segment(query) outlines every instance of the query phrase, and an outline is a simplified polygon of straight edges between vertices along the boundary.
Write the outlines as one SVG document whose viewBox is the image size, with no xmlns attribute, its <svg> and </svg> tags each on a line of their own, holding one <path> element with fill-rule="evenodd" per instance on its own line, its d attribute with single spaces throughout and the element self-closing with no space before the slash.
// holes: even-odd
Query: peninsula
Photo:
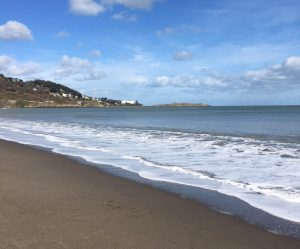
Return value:
<svg viewBox="0 0 300 249">
<path fill-rule="evenodd" d="M 0 73 L 0 108 L 62 108 L 97 107 L 128 106 L 143 106 L 137 100 L 115 100 L 105 97 L 97 98 L 84 95 L 77 91 L 66 86 L 49 81 L 42 80 L 24 81 L 17 78 L 7 77 Z"/>
</svg>

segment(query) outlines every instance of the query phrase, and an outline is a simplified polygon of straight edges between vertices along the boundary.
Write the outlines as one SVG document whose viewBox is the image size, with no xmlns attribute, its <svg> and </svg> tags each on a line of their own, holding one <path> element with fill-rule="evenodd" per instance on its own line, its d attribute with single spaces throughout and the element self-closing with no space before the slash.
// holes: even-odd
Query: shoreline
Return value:
<svg viewBox="0 0 300 249">
<path fill-rule="evenodd" d="M 300 240 L 300 223 L 282 218 L 274 215 L 256 207 L 237 197 L 229 195 L 210 189 L 177 183 L 175 182 L 155 180 L 141 177 L 137 173 L 129 171 L 119 167 L 91 162 L 79 156 L 66 154 L 56 151 L 52 148 L 39 145 L 24 143 L 12 140 L 7 140 L 0 138 L 0 140 L 12 142 L 32 148 L 67 158 L 81 164 L 94 168 L 101 173 L 112 175 L 119 178 L 128 180 L 157 189 L 164 192 L 174 194 L 179 197 L 189 199 L 195 201 L 204 205 L 210 209 L 223 214 L 235 217 L 236 218 L 247 224 L 253 225 L 263 229 L 271 233 L 295 238 Z"/>
<path fill-rule="evenodd" d="M 206 248 L 299 248 L 300 240 L 285 236 L 272 234 L 259 227 L 244 223 L 239 218 L 223 214 L 212 210 L 205 204 L 192 200 L 143 184 L 106 173 L 64 156 L 13 142 L 0 140 L 0 175 L 0 211 L 2 222 L 0 226 L 0 242 L 6 248 L 14 246 L 18 248 L 142 248 L 199 248 L 199 246 Z"/>
</svg>

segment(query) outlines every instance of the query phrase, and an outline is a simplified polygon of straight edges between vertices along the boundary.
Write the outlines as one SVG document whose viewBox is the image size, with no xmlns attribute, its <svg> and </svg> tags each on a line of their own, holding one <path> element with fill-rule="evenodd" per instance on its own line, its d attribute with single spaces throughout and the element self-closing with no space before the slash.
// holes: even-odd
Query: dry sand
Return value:
<svg viewBox="0 0 300 249">
<path fill-rule="evenodd" d="M 0 140 L 0 248 L 6 249 L 15 248 L 38 249 L 73 248 L 83 249 L 94 248 L 147 249 L 190 248 L 199 249 L 221 248 L 240 249 L 274 248 L 287 249 L 300 248 L 300 240 L 272 234 L 257 227 L 244 223 L 237 218 L 218 213 L 197 202 L 179 197 L 173 194 L 169 193 L 104 173 L 94 168 L 55 154 L 10 142 Z"/>
</svg>

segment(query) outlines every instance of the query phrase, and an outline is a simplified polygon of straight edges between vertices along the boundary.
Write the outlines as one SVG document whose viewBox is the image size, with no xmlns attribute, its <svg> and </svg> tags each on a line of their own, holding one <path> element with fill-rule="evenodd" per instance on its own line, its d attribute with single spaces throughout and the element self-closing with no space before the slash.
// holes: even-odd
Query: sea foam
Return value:
<svg viewBox="0 0 300 249">
<path fill-rule="evenodd" d="M 72 156 L 78 156 L 98 165 L 105 164 L 131 171 L 145 178 L 157 181 L 163 181 L 210 189 L 239 198 L 253 206 L 280 217 L 300 223 L 300 144 L 287 143 L 270 140 L 262 140 L 246 137 L 223 136 L 199 133 L 152 129 L 121 128 L 84 124 L 61 122 L 30 121 L 24 120 L 20 121 L 9 118 L 0 118 L 0 138 L 50 148 L 55 152 Z"/>
</svg>

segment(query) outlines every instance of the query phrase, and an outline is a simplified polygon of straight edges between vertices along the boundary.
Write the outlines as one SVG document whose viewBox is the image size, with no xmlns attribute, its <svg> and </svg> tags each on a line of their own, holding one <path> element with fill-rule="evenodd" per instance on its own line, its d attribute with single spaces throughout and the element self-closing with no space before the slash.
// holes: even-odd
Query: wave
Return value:
<svg viewBox="0 0 300 249">
<path fill-rule="evenodd" d="M 22 123 L 13 119 L 5 118 L 0 118 L 0 137 L 4 139 L 51 148 L 56 152 L 73 156 L 78 156 L 97 164 L 107 164 L 134 172 L 145 178 L 167 182 L 171 182 L 210 189 L 239 198 L 258 208 L 280 217 L 298 222 L 300 222 L 300 168 L 300 145 L 269 140 L 258 140 L 253 138 L 225 136 L 178 131 L 158 130 L 151 129 L 145 130 L 130 128 L 103 127 L 92 124 L 84 124 L 61 122 L 47 122 L 22 120 Z"/>
<path fill-rule="evenodd" d="M 226 179 L 218 178 L 217 175 L 211 172 L 205 171 L 194 170 L 186 169 L 180 166 L 159 164 L 159 163 L 151 161 L 139 156 L 125 156 L 122 158 L 132 160 L 137 160 L 145 165 L 145 166 L 154 167 L 165 169 L 175 172 L 181 173 L 186 175 L 190 175 L 197 178 L 202 179 L 207 179 L 218 182 L 223 184 L 227 184 L 247 190 L 253 191 L 258 194 L 263 194 L 284 199 L 284 200 L 297 203 L 300 203 L 300 188 L 284 187 L 268 185 L 264 184 L 264 185 L 251 184 L 246 182 L 238 181 L 234 181 Z"/>
</svg>

